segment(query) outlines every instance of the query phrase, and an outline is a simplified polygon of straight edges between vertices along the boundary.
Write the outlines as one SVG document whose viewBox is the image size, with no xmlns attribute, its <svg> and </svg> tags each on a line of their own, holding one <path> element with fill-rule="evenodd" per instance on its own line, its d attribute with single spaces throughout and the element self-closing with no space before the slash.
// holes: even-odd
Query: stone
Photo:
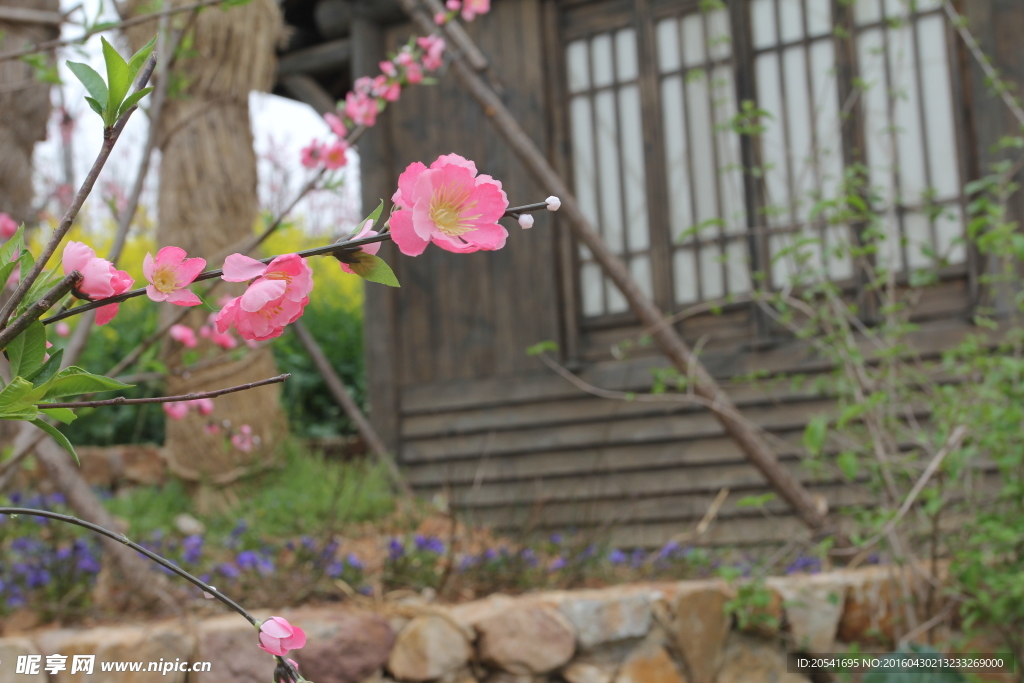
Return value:
<svg viewBox="0 0 1024 683">
<path fill-rule="evenodd" d="M 897 628 L 903 624 L 904 617 L 900 609 L 901 599 L 899 587 L 894 582 L 896 570 L 885 567 L 871 567 L 851 573 L 842 613 L 837 630 L 837 639 L 845 642 L 867 644 L 877 644 L 883 648 L 878 651 L 887 651 L 895 641 Z"/>
<path fill-rule="evenodd" d="M 476 683 L 477 680 L 472 671 L 468 666 L 460 668 L 441 677 L 438 681 L 438 683 Z"/>
<path fill-rule="evenodd" d="M 615 683 L 688 683 L 688 679 L 683 674 L 663 645 L 645 643 L 627 658 L 620 668 L 615 678 Z"/>
<path fill-rule="evenodd" d="M 195 648 L 195 639 L 172 624 L 157 623 L 133 626 L 102 627 L 85 630 L 60 629 L 43 633 L 36 639 L 43 656 L 57 654 L 67 656 L 66 669 L 50 675 L 50 683 L 83 683 L 99 679 L 113 683 L 185 683 L 188 673 L 184 671 L 170 671 L 165 675 L 160 671 L 143 671 L 102 672 L 102 665 L 109 662 L 139 662 L 145 670 L 153 663 L 173 663 L 177 666 L 186 666 L 191 659 Z M 81 671 L 71 674 L 74 655 L 95 655 L 94 668 L 91 675 Z"/>
<path fill-rule="evenodd" d="M 733 632 L 729 637 L 724 656 L 724 663 L 718 673 L 714 683 L 810 683 L 808 679 L 801 674 L 787 672 L 786 655 L 767 640 Z"/>
<path fill-rule="evenodd" d="M 732 597 L 724 584 L 714 581 L 682 583 L 673 597 L 672 608 L 673 615 L 672 630 L 676 646 L 683 656 L 689 676 L 690 683 L 712 683 L 720 666 L 732 619 L 725 613 L 725 604 Z"/>
<path fill-rule="evenodd" d="M 325 613 L 290 613 L 288 617 L 292 624 L 301 624 L 307 635 L 307 646 L 294 652 L 293 657 L 299 665 L 304 677 L 319 683 L 358 683 L 372 677 L 385 663 L 395 641 L 395 635 L 385 618 L 366 612 L 344 611 L 332 611 Z"/>
<path fill-rule="evenodd" d="M 784 618 L 783 599 L 780 593 L 775 588 L 767 587 L 771 597 L 767 606 L 754 608 L 749 616 L 749 621 L 741 631 L 748 634 L 768 638 L 778 635 Z"/>
<path fill-rule="evenodd" d="M 39 673 L 34 675 L 16 674 L 17 658 L 21 656 L 43 654 L 29 638 L 19 637 L 6 637 L 0 639 L 0 683 L 47 683 L 48 676 L 41 666 L 45 663 L 45 659 L 41 661 Z"/>
<path fill-rule="evenodd" d="M 522 602 L 506 595 L 498 593 L 483 599 L 444 608 L 446 614 L 462 627 L 468 633 L 472 634 L 472 639 L 476 637 L 476 625 L 480 622 L 496 615 L 502 614 Z"/>
<path fill-rule="evenodd" d="M 174 525 L 177 530 L 183 534 L 188 535 L 201 535 L 205 533 L 205 525 L 200 521 L 194 517 L 186 513 L 181 513 L 174 518 Z"/>
<path fill-rule="evenodd" d="M 588 649 L 610 642 L 645 636 L 649 630 L 652 622 L 651 597 L 647 592 L 613 590 L 603 591 L 587 591 L 571 594 L 564 594 L 557 602 L 559 610 L 565 615 L 575 628 L 579 645 Z"/>
<path fill-rule="evenodd" d="M 828 653 L 833 651 L 839 624 L 843 612 L 849 580 L 847 576 L 832 573 L 768 579 L 768 584 L 782 595 L 785 615 L 794 648 L 801 651 L 816 653 Z"/>
<path fill-rule="evenodd" d="M 196 656 L 196 661 L 207 661 L 211 663 L 210 671 L 190 675 L 188 683 L 267 683 L 272 680 L 275 667 L 274 658 L 257 649 L 258 634 L 255 628 L 235 613 L 203 620 L 198 629 L 198 650 Z"/>
<path fill-rule="evenodd" d="M 437 679 L 466 665 L 472 653 L 469 643 L 459 626 L 450 619 L 438 614 L 425 614 L 412 619 L 398 635 L 387 662 L 387 668 L 397 680 L 422 681 Z"/>
<path fill-rule="evenodd" d="M 561 673 L 561 677 L 569 683 L 611 683 L 614 675 L 614 668 L 597 664 L 586 662 L 571 662 Z"/>
<path fill-rule="evenodd" d="M 552 671 L 564 665 L 571 660 L 575 650 L 575 631 L 571 622 L 560 612 L 551 606 L 540 604 L 526 604 L 495 614 L 476 623 L 479 657 L 486 663 L 508 672 L 518 674 L 540 674 Z"/>
</svg>

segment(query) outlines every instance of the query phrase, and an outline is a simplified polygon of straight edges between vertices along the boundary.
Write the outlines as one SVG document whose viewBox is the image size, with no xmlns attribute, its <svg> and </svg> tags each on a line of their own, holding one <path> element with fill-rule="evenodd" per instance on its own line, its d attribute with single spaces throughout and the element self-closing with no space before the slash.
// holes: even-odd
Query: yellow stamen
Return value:
<svg viewBox="0 0 1024 683">
<path fill-rule="evenodd" d="M 430 219 L 445 234 L 449 236 L 458 236 L 477 229 L 472 226 L 472 221 L 481 215 L 465 215 L 465 211 L 473 209 L 477 202 L 467 202 L 469 193 L 467 188 L 445 185 L 432 197 L 429 210 Z"/>
<path fill-rule="evenodd" d="M 152 283 L 157 290 L 165 294 L 173 292 L 176 288 L 177 281 L 177 277 L 173 269 L 167 266 L 160 266 L 154 271 Z"/>
</svg>

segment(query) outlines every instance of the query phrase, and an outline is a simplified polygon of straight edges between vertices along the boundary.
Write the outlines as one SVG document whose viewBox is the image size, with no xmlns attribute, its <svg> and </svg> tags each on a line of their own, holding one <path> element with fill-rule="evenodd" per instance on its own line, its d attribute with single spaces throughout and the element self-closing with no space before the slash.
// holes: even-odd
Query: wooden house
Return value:
<svg viewBox="0 0 1024 683">
<path fill-rule="evenodd" d="M 893 225 L 906 242 L 894 262 L 902 274 L 931 264 L 922 246 L 948 255 L 940 282 L 918 305 L 920 350 L 934 354 L 969 331 L 982 263 L 964 243 L 965 184 L 986 172 L 999 138 L 1020 128 L 1005 104 L 991 94 L 985 75 L 938 0 L 494 0 L 492 12 L 467 27 L 490 62 L 504 101 L 571 184 L 593 222 L 662 311 L 687 314 L 676 326 L 751 419 L 793 445 L 779 457 L 835 508 L 863 495 L 840 481 L 813 479 L 797 466 L 800 436 L 809 416 L 828 409 L 829 401 L 812 393 L 726 380 L 752 373 L 820 373 L 829 369 L 808 347 L 780 333 L 750 303 L 732 302 L 713 312 L 700 305 L 749 291 L 757 273 L 782 287 L 786 265 L 771 258 L 799 236 L 815 193 L 831 193 L 847 170 L 863 162 L 874 185 L 892 189 Z M 529 232 L 513 228 L 505 250 L 464 256 L 431 248 L 419 258 L 406 258 L 388 244 L 382 252 L 403 284 L 400 290 L 370 285 L 366 292 L 366 356 L 372 419 L 397 454 L 414 488 L 426 496 L 443 491 L 466 517 L 507 529 L 599 529 L 617 544 L 649 547 L 694 527 L 723 488 L 730 493 L 704 540 L 716 544 L 761 544 L 805 533 L 801 524 L 782 504 L 769 504 L 766 512 L 736 506 L 738 498 L 767 491 L 763 480 L 708 412 L 686 404 L 653 404 L 604 399 L 587 393 L 527 355 L 527 348 L 546 339 L 558 342 L 560 361 L 594 387 L 642 392 L 664 362 L 648 348 L 616 355 L 614 345 L 642 334 L 625 301 L 555 215 L 545 214 Z M 364 207 L 389 199 L 406 164 L 457 151 L 503 182 L 512 202 L 536 202 L 551 193 L 535 185 L 474 102 L 450 74 L 433 87 L 409 88 L 360 144 Z M 344 94 L 354 75 L 376 74 L 378 62 L 415 32 L 393 1 L 284 0 L 285 19 L 297 29 L 282 60 L 279 91 L 324 109 Z M 971 0 L 954 3 L 995 66 L 1012 84 L 1024 81 L 1024 4 L 1018 0 Z M 741 135 L 729 125 L 748 101 L 772 113 L 760 138 Z M 850 261 L 826 262 L 829 276 L 856 284 Z M 689 227 L 717 219 L 714 232 L 679 238 Z M 818 235 L 828 244 L 838 228 L 822 228 Z"/>
</svg>

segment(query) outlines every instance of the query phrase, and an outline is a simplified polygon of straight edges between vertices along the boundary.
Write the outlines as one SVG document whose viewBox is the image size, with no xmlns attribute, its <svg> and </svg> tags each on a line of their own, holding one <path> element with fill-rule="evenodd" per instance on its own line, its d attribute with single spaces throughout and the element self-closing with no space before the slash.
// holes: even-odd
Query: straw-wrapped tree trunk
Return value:
<svg viewBox="0 0 1024 683">
<path fill-rule="evenodd" d="M 48 119 L 51 111 L 50 100 L 51 85 L 36 80 L 33 67 L 19 59 L 0 62 L 0 211 L 8 214 L 16 221 L 30 223 L 34 195 L 31 159 L 35 143 L 45 139 Z M 57 37 L 60 33 L 58 25 L 38 22 L 6 21 L 0 14 L 0 51 L 11 50 Z M 60 0 L 4 0 L 3 5 L 7 7 L 57 13 Z"/>
<path fill-rule="evenodd" d="M 276 71 L 275 44 L 283 23 L 275 0 L 254 0 L 245 5 L 228 9 L 208 8 L 193 19 L 190 52 L 179 57 L 174 66 L 174 78 L 185 87 L 167 101 L 161 116 L 158 146 L 162 153 L 158 207 L 159 219 L 158 246 L 177 245 L 192 255 L 214 257 L 252 234 L 257 217 L 257 168 L 249 119 L 248 97 L 252 90 L 269 90 Z M 185 479 L 215 486 L 200 488 L 200 503 L 217 505 L 224 499 L 220 494 L 209 495 L 219 485 L 228 484 L 269 456 L 270 446 L 286 427 L 276 386 L 270 386 L 217 399 L 215 412 L 209 419 L 192 412 L 182 421 L 167 421 L 166 452 L 171 470 Z M 168 378 L 168 393 L 179 394 L 250 382 L 277 374 L 269 348 L 246 351 L 243 357 Z M 230 446 L 225 435 L 249 424 L 260 444 L 249 453 Z M 130 30 L 132 49 L 137 49 L 157 32 L 155 21 Z M 166 359 L 171 370 L 182 366 L 181 347 L 171 342 L 166 349 Z M 208 312 L 196 310 L 184 322 L 196 331 L 205 322 Z M 211 418 L 229 425 L 213 435 L 204 428 Z M 212 303 L 224 294 L 239 294 L 239 286 L 221 286 Z M 153 4 L 136 1 L 133 10 Z M 174 313 L 168 305 L 163 314 Z"/>
</svg>

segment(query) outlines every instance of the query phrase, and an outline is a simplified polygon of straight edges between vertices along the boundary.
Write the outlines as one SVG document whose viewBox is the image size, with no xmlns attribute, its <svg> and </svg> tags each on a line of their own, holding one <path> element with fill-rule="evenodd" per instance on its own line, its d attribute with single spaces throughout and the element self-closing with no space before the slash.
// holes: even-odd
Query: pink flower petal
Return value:
<svg viewBox="0 0 1024 683">
<path fill-rule="evenodd" d="M 287 283 L 282 280 L 275 280 L 261 279 L 251 285 L 241 297 L 241 309 L 246 312 L 253 313 L 260 311 L 268 304 L 282 297 L 287 289 Z"/>
<path fill-rule="evenodd" d="M 180 306 L 194 306 L 202 304 L 202 300 L 193 292 L 187 289 L 178 289 L 167 295 L 166 301 L 172 304 Z"/>
<path fill-rule="evenodd" d="M 156 266 L 163 265 L 167 265 L 176 266 L 182 262 L 187 255 L 184 249 L 174 246 L 166 246 L 160 249 L 155 259 Z"/>
<path fill-rule="evenodd" d="M 260 629 L 261 634 L 265 634 L 275 638 L 286 638 L 292 635 L 294 629 L 287 620 L 281 617 L 274 616 L 268 619 L 261 624 Z"/>
<path fill-rule="evenodd" d="M 147 297 L 156 302 L 161 302 L 166 301 L 169 295 L 165 293 L 158 290 L 154 285 L 151 284 L 146 286 Z"/>
<path fill-rule="evenodd" d="M 228 256 L 224 263 L 222 279 L 229 282 L 243 282 L 251 280 L 264 274 L 267 268 L 267 265 L 242 254 L 237 253 Z"/>
<path fill-rule="evenodd" d="M 415 187 L 420 175 L 427 170 L 426 166 L 420 162 L 414 162 L 408 166 L 404 172 L 399 176 L 398 185 L 398 189 L 391 200 L 402 209 L 411 209 L 415 203 L 414 192 Z"/>
<path fill-rule="evenodd" d="M 430 241 L 423 238 L 414 230 L 412 211 L 404 210 L 398 210 L 393 213 L 390 220 L 392 238 L 402 253 L 408 256 L 417 256 L 423 253 Z"/>
<path fill-rule="evenodd" d="M 143 266 L 143 273 L 146 280 L 151 282 L 153 277 L 153 271 L 155 266 L 155 262 L 153 257 L 148 251 L 144 257 Z"/>
<path fill-rule="evenodd" d="M 203 271 L 206 266 L 206 260 L 202 258 L 192 258 L 183 260 L 177 270 L 177 276 L 176 285 L 179 287 L 185 287 L 192 283 L 199 274 Z"/>
<path fill-rule="evenodd" d="M 118 311 L 119 304 L 115 303 L 116 304 L 110 304 L 96 309 L 96 325 L 102 325 L 106 324 L 115 317 Z"/>
</svg>

